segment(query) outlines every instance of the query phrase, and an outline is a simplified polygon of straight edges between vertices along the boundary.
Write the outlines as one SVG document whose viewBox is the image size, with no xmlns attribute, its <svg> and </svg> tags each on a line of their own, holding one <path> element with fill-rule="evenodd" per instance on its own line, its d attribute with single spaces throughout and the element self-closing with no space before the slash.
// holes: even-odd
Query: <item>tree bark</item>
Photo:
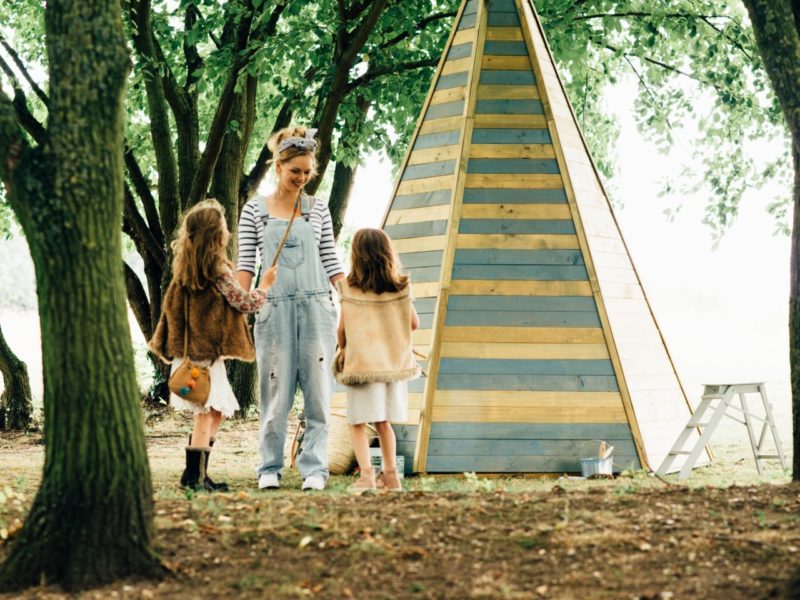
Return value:
<svg viewBox="0 0 800 600">
<path fill-rule="evenodd" d="M 793 205 L 794 214 L 791 239 L 789 317 L 790 373 L 792 392 L 793 422 L 793 481 L 800 481 L 800 88 L 796 85 L 800 78 L 800 9 L 800 4 L 795 0 L 742 0 L 749 13 L 758 47 L 767 71 L 783 110 L 791 136 L 794 172 Z"/>
<path fill-rule="evenodd" d="M 163 570 L 151 547 L 153 528 L 152 490 L 125 306 L 125 289 L 120 261 L 123 190 L 123 160 L 124 92 L 130 64 L 122 28 L 119 1 L 50 0 L 45 11 L 46 44 L 48 52 L 50 102 L 46 144 L 30 149 L 13 119 L 9 99 L 0 91 L 0 178 L 7 182 L 9 202 L 23 227 L 35 266 L 43 347 L 45 458 L 43 479 L 28 516 L 0 571 L 0 590 L 16 590 L 43 582 L 57 583 L 72 591 L 133 575 L 156 576 Z"/>
<path fill-rule="evenodd" d="M 32 398 L 28 373 L 26 364 L 17 357 L 8 345 L 0 329 L 0 372 L 3 376 L 4 390 L 0 400 L 0 430 L 25 430 L 30 426 L 32 417 Z"/>
<path fill-rule="evenodd" d="M 342 162 L 337 162 L 334 171 L 334 176 L 328 205 L 331 213 L 334 233 L 334 237 L 338 239 L 339 234 L 342 228 L 345 214 L 354 179 L 357 166 L 349 166 Z"/>
</svg>

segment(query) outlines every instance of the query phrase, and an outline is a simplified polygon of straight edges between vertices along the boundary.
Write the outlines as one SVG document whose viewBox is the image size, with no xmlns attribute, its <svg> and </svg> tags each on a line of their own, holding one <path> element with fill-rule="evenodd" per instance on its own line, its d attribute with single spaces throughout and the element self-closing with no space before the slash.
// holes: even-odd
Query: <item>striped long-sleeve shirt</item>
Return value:
<svg viewBox="0 0 800 600">
<path fill-rule="evenodd" d="M 246 271 L 256 274 L 256 252 L 260 263 L 264 265 L 263 228 L 263 221 L 259 209 L 259 203 L 265 202 L 265 197 L 257 197 L 247 202 L 242 211 L 238 231 L 239 245 L 238 270 Z M 329 278 L 344 272 L 336 252 L 332 221 L 328 207 L 321 199 L 304 197 L 304 202 L 309 199 L 314 201 L 309 211 L 304 207 L 303 215 L 308 216 L 313 228 L 321 261 L 326 273 Z M 266 219 L 272 219 L 269 215 Z"/>
</svg>

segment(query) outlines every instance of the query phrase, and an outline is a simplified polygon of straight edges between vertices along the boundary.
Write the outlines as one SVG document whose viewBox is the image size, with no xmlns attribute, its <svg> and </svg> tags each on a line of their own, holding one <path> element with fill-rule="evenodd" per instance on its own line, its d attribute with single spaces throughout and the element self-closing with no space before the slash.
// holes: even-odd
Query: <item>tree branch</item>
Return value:
<svg viewBox="0 0 800 600">
<path fill-rule="evenodd" d="M 147 227 L 160 248 L 163 248 L 165 240 L 159 219 L 158 211 L 155 199 L 152 194 L 149 182 L 142 172 L 130 147 L 126 146 L 124 150 L 124 161 L 129 177 L 138 196 L 142 202 L 147 220 Z"/>
<path fill-rule="evenodd" d="M 18 69 L 30 86 L 33 91 L 41 100 L 46 106 L 49 101 L 46 94 L 32 78 L 18 54 L 6 41 L 4 37 L 0 36 L 0 42 L 15 64 Z"/>
<path fill-rule="evenodd" d="M 270 162 L 272 158 L 272 153 L 265 142 L 254 165 L 249 172 L 243 179 L 240 188 L 240 198 L 246 201 L 251 197 L 268 171 Z M 293 111 L 291 107 L 291 100 L 287 98 L 282 106 L 274 123 L 270 136 L 279 130 L 289 125 L 293 115 Z"/>
<path fill-rule="evenodd" d="M 379 49 L 385 49 L 393 46 L 405 39 L 411 37 L 412 33 L 416 34 L 420 30 L 424 29 L 431 23 L 435 21 L 456 16 L 457 11 L 450 11 L 433 14 L 421 20 L 413 31 L 406 31 L 379 45 Z"/>
<path fill-rule="evenodd" d="M 634 17 L 638 18 L 645 17 L 654 17 L 684 19 L 706 19 L 717 18 L 732 19 L 727 15 L 700 15 L 689 13 L 664 13 L 641 11 L 632 11 L 621 13 L 599 13 L 575 16 L 572 20 L 582 20 L 616 18 L 627 18 Z"/>
<path fill-rule="evenodd" d="M 367 84 L 384 75 L 397 73 L 427 67 L 434 67 L 439 63 L 439 58 L 432 58 L 422 60 L 383 66 L 375 69 L 369 68 L 364 74 L 350 82 L 347 87 L 347 94 L 359 87 Z"/>
<path fill-rule="evenodd" d="M 128 301 L 132 311 L 146 339 L 150 339 L 153 334 L 153 323 L 150 316 L 150 307 L 148 298 L 138 276 L 124 260 L 123 262 L 125 281 Z"/>
</svg>

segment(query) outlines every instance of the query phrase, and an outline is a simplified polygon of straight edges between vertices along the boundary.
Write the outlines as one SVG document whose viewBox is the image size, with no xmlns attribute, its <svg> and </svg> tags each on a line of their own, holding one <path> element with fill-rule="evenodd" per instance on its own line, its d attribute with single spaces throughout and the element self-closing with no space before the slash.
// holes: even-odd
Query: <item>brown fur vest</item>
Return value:
<svg viewBox="0 0 800 600">
<path fill-rule="evenodd" d="M 166 363 L 184 356 L 185 300 L 189 298 L 189 337 L 188 356 L 195 361 L 214 361 L 221 358 L 235 358 L 246 361 L 253 361 L 255 357 L 255 350 L 251 334 L 244 314 L 231 307 L 213 284 L 209 284 L 207 289 L 196 292 L 190 292 L 173 279 L 165 293 L 161 316 L 152 339 L 148 343 L 149 349 Z"/>
</svg>

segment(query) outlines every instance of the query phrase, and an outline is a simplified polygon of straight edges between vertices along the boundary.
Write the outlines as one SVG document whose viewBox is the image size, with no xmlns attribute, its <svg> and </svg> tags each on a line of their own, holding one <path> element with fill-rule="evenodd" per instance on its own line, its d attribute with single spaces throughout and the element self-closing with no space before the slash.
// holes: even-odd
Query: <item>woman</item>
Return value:
<svg viewBox="0 0 800 600">
<path fill-rule="evenodd" d="M 345 277 L 336 253 L 331 216 L 327 207 L 321 200 L 304 195 L 302 189 L 315 173 L 317 144 L 313 137 L 316 130 L 290 126 L 280 131 L 269 140 L 268 145 L 273 154 L 277 178 L 277 189 L 267 197 L 258 197 L 245 204 L 239 223 L 239 257 L 237 278 L 244 289 L 250 290 L 256 270 L 256 247 L 263 266 L 270 266 L 294 212 L 295 218 L 280 254 L 277 280 L 270 289 L 268 301 L 256 316 L 255 339 L 260 381 L 260 447 L 261 463 L 258 469 L 260 490 L 279 488 L 288 418 L 298 382 L 303 393 L 306 429 L 297 465 L 302 477 L 304 490 L 323 490 L 328 477 L 327 442 L 327 422 L 333 382 L 331 364 L 335 345 L 336 313 L 330 284 Z"/>
</svg>

